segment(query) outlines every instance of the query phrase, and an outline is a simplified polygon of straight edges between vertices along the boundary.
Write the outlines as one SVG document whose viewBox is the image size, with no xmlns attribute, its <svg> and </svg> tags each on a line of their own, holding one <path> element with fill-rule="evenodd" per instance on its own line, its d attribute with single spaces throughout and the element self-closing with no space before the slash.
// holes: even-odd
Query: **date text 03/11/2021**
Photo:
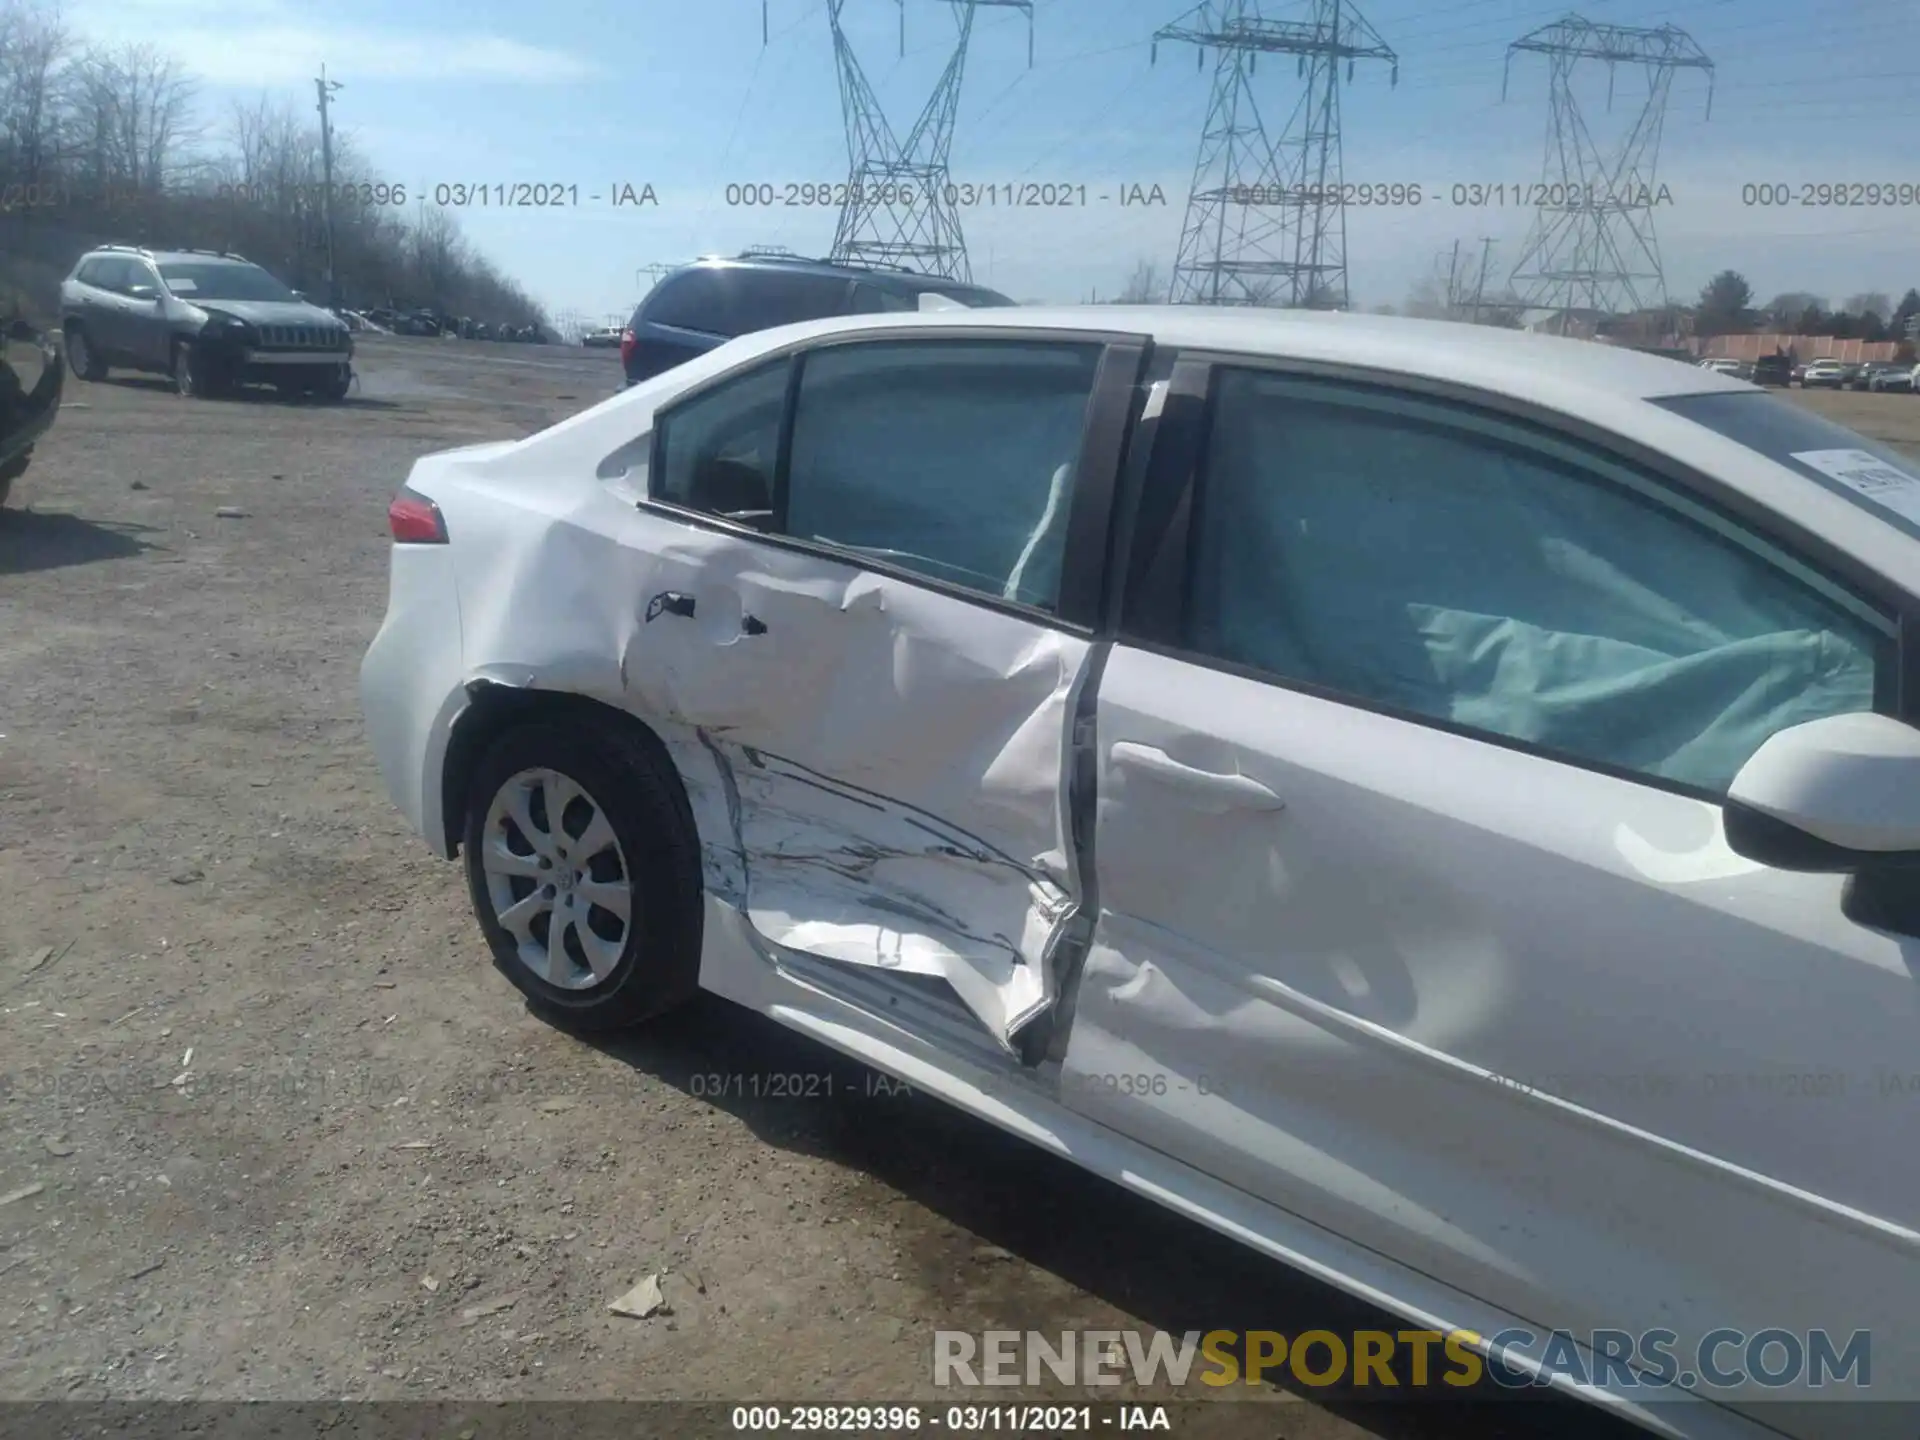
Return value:
<svg viewBox="0 0 1920 1440">
<path fill-rule="evenodd" d="M 558 182 L 498 182 L 456 181 L 436 183 L 420 192 L 435 205 L 444 208 L 578 208 L 583 202 L 621 208 L 659 207 L 660 201 L 652 183 L 623 181 L 583 189 L 578 184 Z"/>
<path fill-rule="evenodd" d="M 238 204 L 275 205 L 328 202 L 342 208 L 400 207 L 417 201 L 445 208 L 578 208 L 582 203 L 627 207 L 659 207 L 658 193 L 650 182 L 617 181 L 584 187 L 572 182 L 495 181 L 469 180 L 410 185 L 402 183 L 343 182 L 333 185 L 220 184 L 215 198 Z"/>
</svg>

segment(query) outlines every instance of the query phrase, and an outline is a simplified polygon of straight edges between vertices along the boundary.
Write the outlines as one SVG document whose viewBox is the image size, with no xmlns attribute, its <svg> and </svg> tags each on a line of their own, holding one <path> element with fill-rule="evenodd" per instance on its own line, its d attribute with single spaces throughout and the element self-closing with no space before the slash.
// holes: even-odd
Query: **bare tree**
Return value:
<svg viewBox="0 0 1920 1440">
<path fill-rule="evenodd" d="M 165 187 L 180 147 L 198 136 L 191 113 L 197 89 L 175 61 L 147 44 L 123 46 L 113 63 L 124 88 L 118 106 L 118 126 L 122 147 L 129 160 L 130 178 L 136 189 L 158 191 Z"/>
<path fill-rule="evenodd" d="M 450 289 L 467 259 L 463 241 L 452 213 L 443 208 L 422 206 L 420 214 L 409 234 L 409 258 L 414 279 L 426 293 L 441 293 Z"/>
<path fill-rule="evenodd" d="M 1168 298 L 1168 288 L 1161 276 L 1158 266 L 1151 261 L 1141 260 L 1136 265 L 1126 285 L 1117 298 L 1116 303 L 1129 304 L 1141 304 L 1164 303 Z"/>
<path fill-rule="evenodd" d="M 1849 297 L 1844 304 L 1845 312 L 1858 317 L 1871 315 L 1883 321 L 1892 313 L 1893 303 L 1889 296 L 1882 292 L 1863 292 Z"/>
<path fill-rule="evenodd" d="M 1824 312 L 1827 308 L 1826 298 L 1809 292 L 1784 292 L 1772 298 L 1765 308 L 1776 328 L 1784 329 L 1792 327 L 1809 310 Z"/>
<path fill-rule="evenodd" d="M 59 144 L 58 88 L 61 69 L 71 54 L 71 41 L 56 10 L 36 11 L 17 3 L 0 4 L 0 177 L 30 186 L 50 177 Z"/>
<path fill-rule="evenodd" d="M 1404 314 L 1411 317 L 1427 319 L 1441 319 L 1452 318 L 1447 298 L 1439 275 L 1430 275 L 1419 280 L 1412 288 L 1402 308 Z"/>
<path fill-rule="evenodd" d="M 62 196 L 59 204 L 0 213 L 0 306 L 15 293 L 33 311 L 47 311 L 56 301 L 59 281 L 84 249 L 107 240 L 234 250 L 277 271 L 296 288 L 312 288 L 322 253 L 316 189 L 322 178 L 318 132 L 303 89 L 288 96 L 266 95 L 233 109 L 211 141 L 203 129 L 193 85 L 184 69 L 162 50 L 145 45 L 82 46 L 70 38 L 55 0 L 0 0 L 0 184 L 42 184 Z M 445 311 L 457 309 L 489 323 L 546 323 L 542 309 L 526 292 L 470 252 L 451 213 L 436 211 L 410 217 L 401 187 L 378 184 L 378 173 L 346 135 L 335 135 L 335 185 L 366 183 L 374 203 L 335 205 L 336 268 L 345 293 L 360 307 L 399 301 Z"/>
</svg>

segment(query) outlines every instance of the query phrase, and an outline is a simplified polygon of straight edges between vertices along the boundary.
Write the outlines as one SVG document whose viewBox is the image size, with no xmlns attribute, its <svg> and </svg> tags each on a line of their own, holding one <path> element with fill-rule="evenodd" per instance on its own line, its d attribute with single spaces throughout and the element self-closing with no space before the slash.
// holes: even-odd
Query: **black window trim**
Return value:
<svg viewBox="0 0 1920 1440">
<path fill-rule="evenodd" d="M 890 325 L 795 341 L 754 356 L 678 394 L 652 413 L 647 496 L 637 502 L 637 508 L 683 523 L 870 572 L 974 605 L 1088 639 L 1100 638 L 1110 549 L 1129 437 L 1138 414 L 1138 380 L 1151 347 L 1147 337 L 1137 333 L 1035 327 Z M 826 542 L 787 536 L 784 532 L 793 428 L 805 357 L 831 348 L 924 341 L 1101 347 L 1087 406 L 1064 548 L 1057 608 L 1050 610 L 997 596 Z M 788 367 L 786 398 L 780 424 L 774 492 L 774 517 L 767 529 L 659 499 L 655 491 L 666 474 L 664 444 L 673 413 L 731 384 L 783 364 Z"/>
<path fill-rule="evenodd" d="M 1407 395 L 1521 424 L 1631 470 L 1716 514 L 1889 620 L 1892 694 L 1880 694 L 1888 673 L 1877 668 L 1875 704 L 1909 724 L 1920 724 L 1920 602 L 1836 547 L 1714 477 L 1598 426 L 1533 403 L 1455 382 L 1369 366 L 1184 348 L 1178 355 L 1166 408 L 1180 415 L 1171 425 L 1163 414 L 1143 489 L 1117 607 L 1119 643 L 1200 667 L 1718 806 L 1726 804 L 1725 794 L 1334 690 L 1194 650 L 1182 640 L 1190 582 L 1193 524 L 1220 373 L 1227 370 L 1256 371 L 1290 379 L 1332 381 Z"/>
</svg>

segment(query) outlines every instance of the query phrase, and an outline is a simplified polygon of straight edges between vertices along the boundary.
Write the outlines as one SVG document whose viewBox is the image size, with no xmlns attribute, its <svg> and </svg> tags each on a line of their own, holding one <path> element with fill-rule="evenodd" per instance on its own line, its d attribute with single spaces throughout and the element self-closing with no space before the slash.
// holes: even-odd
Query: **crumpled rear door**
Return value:
<svg viewBox="0 0 1920 1440">
<path fill-rule="evenodd" d="M 842 963 L 932 977 L 946 982 L 1002 1046 L 1052 1002 L 1047 960 L 1076 904 L 1064 796 L 1072 719 L 1091 644 L 1068 633 L 860 568 L 723 533 L 691 530 L 652 569 L 644 602 L 654 618 L 636 628 L 624 666 L 638 711 L 693 725 L 726 775 L 735 837 L 746 865 L 746 912 L 768 942 Z"/>
</svg>

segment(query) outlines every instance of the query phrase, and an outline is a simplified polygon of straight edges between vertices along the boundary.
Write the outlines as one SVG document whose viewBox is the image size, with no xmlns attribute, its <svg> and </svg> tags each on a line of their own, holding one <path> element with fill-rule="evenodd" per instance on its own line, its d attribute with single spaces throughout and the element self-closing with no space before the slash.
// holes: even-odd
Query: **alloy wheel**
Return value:
<svg viewBox="0 0 1920 1440">
<path fill-rule="evenodd" d="M 626 855 L 601 804 L 573 779 L 553 769 L 529 769 L 510 777 L 497 791 L 487 813 L 479 859 L 489 903 L 501 928 L 512 938 L 518 959 L 538 978 L 560 989 L 583 990 L 608 980 L 627 947 L 632 924 L 632 879 Z"/>
</svg>

